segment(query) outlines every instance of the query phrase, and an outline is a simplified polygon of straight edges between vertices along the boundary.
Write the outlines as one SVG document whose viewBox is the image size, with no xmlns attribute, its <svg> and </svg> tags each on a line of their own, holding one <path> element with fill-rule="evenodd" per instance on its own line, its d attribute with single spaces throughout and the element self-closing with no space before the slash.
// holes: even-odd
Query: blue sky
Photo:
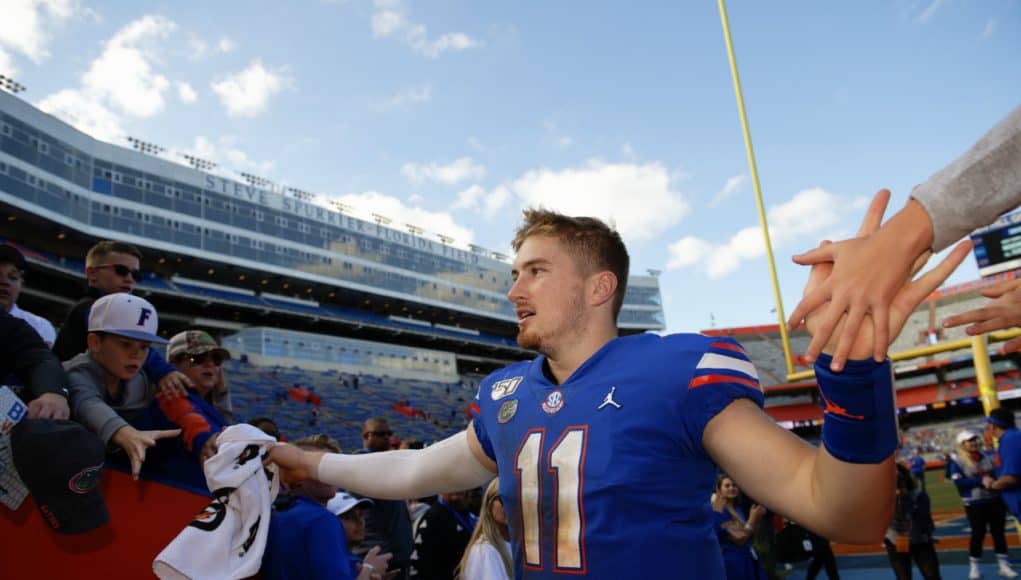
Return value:
<svg viewBox="0 0 1021 580">
<path fill-rule="evenodd" d="M 775 323 L 774 308 L 716 2 L 499 2 L 372 0 L 284 2 L 93 2 L 86 0 L 5 0 L 0 26 L 0 71 L 29 87 L 22 97 L 105 140 L 120 143 L 129 135 L 340 201 L 365 215 L 373 213 L 505 253 L 522 206 L 535 204 L 614 220 L 630 245 L 634 272 L 659 269 L 669 331 Z M 841 3 L 731 1 L 728 7 L 766 206 L 770 210 L 785 309 L 792 310 L 807 274 L 788 258 L 820 241 L 852 234 L 870 196 L 881 186 L 893 190 L 893 208 L 902 206 L 910 189 L 962 152 L 1021 99 L 1021 1 L 897 0 Z M 971 259 L 953 277 L 960 282 L 978 277 Z"/>
</svg>

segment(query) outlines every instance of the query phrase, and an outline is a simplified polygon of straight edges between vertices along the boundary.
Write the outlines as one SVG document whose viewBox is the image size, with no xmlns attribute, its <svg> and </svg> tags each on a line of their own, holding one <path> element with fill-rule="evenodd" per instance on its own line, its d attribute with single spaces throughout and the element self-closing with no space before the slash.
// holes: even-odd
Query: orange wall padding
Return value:
<svg viewBox="0 0 1021 580">
<path fill-rule="evenodd" d="M 110 514 L 110 521 L 105 527 L 82 534 L 70 535 L 53 532 L 44 522 L 30 496 L 15 513 L 0 504 L 0 578 L 51 578 L 68 577 L 87 579 L 155 578 L 151 567 L 153 558 L 210 502 L 209 498 L 153 482 L 133 482 L 129 475 L 107 468 L 103 473 L 101 486 Z"/>
</svg>

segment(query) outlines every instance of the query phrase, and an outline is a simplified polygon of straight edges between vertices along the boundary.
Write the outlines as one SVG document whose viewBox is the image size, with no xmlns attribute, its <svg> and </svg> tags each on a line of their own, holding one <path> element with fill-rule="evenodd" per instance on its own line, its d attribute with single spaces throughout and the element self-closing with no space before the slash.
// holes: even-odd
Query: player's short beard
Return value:
<svg viewBox="0 0 1021 580">
<path fill-rule="evenodd" d="M 575 335 L 580 335 L 584 327 L 583 299 L 580 292 L 570 294 L 570 299 L 562 312 L 563 318 L 559 327 L 551 330 L 546 336 L 542 336 L 535 330 L 529 331 L 519 330 L 517 341 L 522 348 L 538 351 L 550 358 L 555 358 L 557 349 L 565 339 L 573 339 Z"/>
</svg>

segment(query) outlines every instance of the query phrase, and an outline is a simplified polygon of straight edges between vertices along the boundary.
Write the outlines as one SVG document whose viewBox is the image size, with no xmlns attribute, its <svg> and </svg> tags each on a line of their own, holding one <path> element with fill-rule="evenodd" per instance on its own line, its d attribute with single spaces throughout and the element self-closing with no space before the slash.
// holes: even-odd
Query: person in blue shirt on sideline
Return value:
<svg viewBox="0 0 1021 580">
<path fill-rule="evenodd" d="M 1012 515 L 1021 523 L 1021 432 L 1016 427 L 1014 412 L 1001 407 L 990 411 L 985 420 L 987 429 L 991 436 L 998 439 L 998 454 L 999 464 L 998 477 L 994 478 L 990 477 L 984 478 L 984 485 L 991 490 L 1000 491 L 1004 502 Z"/>
<path fill-rule="evenodd" d="M 281 443 L 269 455 L 282 470 L 283 479 L 313 477 L 361 494 L 390 499 L 419 497 L 480 486 L 497 474 L 511 529 L 517 578 L 556 578 L 563 574 L 609 578 L 677 577 L 723 580 L 725 573 L 709 502 L 718 469 L 727 472 L 743 490 L 769 508 L 832 540 L 848 543 L 879 543 L 888 525 L 894 490 L 894 455 L 898 442 L 890 362 L 875 362 L 872 324 L 861 325 L 846 369 L 834 373 L 825 359 L 815 366 L 824 412 L 822 447 L 814 447 L 776 424 L 762 409 L 763 397 L 756 370 L 739 344 L 731 339 L 690 334 L 618 336 L 617 320 L 626 288 L 629 258 L 620 235 L 599 219 L 571 217 L 546 210 L 528 209 L 514 241 L 513 284 L 508 293 L 518 319 L 518 344 L 539 353 L 537 358 L 498 370 L 482 381 L 474 403 L 472 424 L 463 432 L 420 451 L 402 450 L 360 455 L 309 453 Z M 890 311 L 887 333 L 895 337 L 914 308 L 953 271 L 970 250 L 966 242 L 917 281 L 905 280 Z M 876 196 L 859 233 L 865 236 L 879 227 L 888 197 Z M 806 289 L 817 287 L 830 274 L 829 264 L 815 265 Z M 809 332 L 816 330 L 814 315 L 808 322 Z"/>
<path fill-rule="evenodd" d="M 754 503 L 746 513 L 739 503 L 740 490 L 730 477 L 723 475 L 717 479 L 716 490 L 711 503 L 713 510 L 713 522 L 720 546 L 726 571 L 726 580 L 766 580 L 765 572 L 750 541 L 757 525 L 766 513 L 765 508 Z"/>
<path fill-rule="evenodd" d="M 980 563 L 986 531 L 992 536 L 999 566 L 999 575 L 1008 578 L 1015 578 L 1018 574 L 1011 569 L 1007 552 L 1007 543 L 1004 530 L 1005 526 L 1006 510 L 1000 493 L 986 488 L 983 481 L 987 478 L 994 478 L 996 473 L 995 459 L 992 454 L 983 453 L 981 449 L 981 438 L 979 434 L 965 429 L 956 435 L 958 451 L 951 462 L 951 479 L 957 488 L 964 504 L 971 531 L 969 549 L 970 566 L 969 579 L 981 579 Z"/>
</svg>

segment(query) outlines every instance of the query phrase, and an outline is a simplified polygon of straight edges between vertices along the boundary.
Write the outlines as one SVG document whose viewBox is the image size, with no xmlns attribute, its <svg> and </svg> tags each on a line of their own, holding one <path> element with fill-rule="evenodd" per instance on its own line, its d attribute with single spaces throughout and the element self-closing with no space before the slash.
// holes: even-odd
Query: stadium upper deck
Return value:
<svg viewBox="0 0 1021 580">
<path fill-rule="evenodd" d="M 144 247 L 213 264 L 224 264 L 318 284 L 334 286 L 367 295 L 389 297 L 410 304 L 506 324 L 516 320 L 505 294 L 511 283 L 509 263 L 502 256 L 479 248 L 465 249 L 387 226 L 383 220 L 370 221 L 353 216 L 295 188 L 282 188 L 251 175 L 236 179 L 212 173 L 213 166 L 192 158 L 188 161 L 206 171 L 93 139 L 61 121 L 0 90 L 0 203 L 12 214 L 17 210 L 91 237 L 120 239 Z M 657 277 L 632 275 L 619 321 L 620 328 L 631 331 L 662 330 L 665 326 Z"/>
</svg>

